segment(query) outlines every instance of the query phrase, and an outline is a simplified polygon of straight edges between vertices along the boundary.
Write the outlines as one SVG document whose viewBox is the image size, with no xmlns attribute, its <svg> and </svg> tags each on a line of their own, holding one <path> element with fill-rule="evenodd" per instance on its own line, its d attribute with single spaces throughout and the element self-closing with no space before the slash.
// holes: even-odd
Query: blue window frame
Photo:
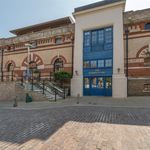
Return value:
<svg viewBox="0 0 150 150">
<path fill-rule="evenodd" d="M 85 68 L 90 68 L 90 61 L 84 61 L 83 66 Z"/>
<path fill-rule="evenodd" d="M 150 30 L 150 23 L 145 24 L 145 28 L 144 26 L 145 30 Z"/>
<path fill-rule="evenodd" d="M 113 27 L 106 27 L 99 29 L 86 31 L 84 32 L 83 47 L 83 89 L 84 95 L 89 95 L 98 96 L 96 95 L 105 96 L 111 96 L 112 94 L 112 84 L 113 64 Z"/>
<path fill-rule="evenodd" d="M 112 28 L 106 28 L 105 31 L 105 42 L 106 44 L 111 43 L 112 43 Z"/>
<path fill-rule="evenodd" d="M 84 87 L 87 89 L 91 88 L 90 87 L 90 82 L 89 78 L 84 78 Z"/>
<path fill-rule="evenodd" d="M 92 31 L 92 45 L 96 45 L 97 43 L 97 31 Z"/>
<path fill-rule="evenodd" d="M 90 31 L 86 31 L 88 32 L 84 32 L 84 47 L 87 47 L 91 45 L 91 35 Z"/>
<path fill-rule="evenodd" d="M 91 68 L 97 68 L 97 61 L 96 60 L 92 60 L 91 63 Z"/>
<path fill-rule="evenodd" d="M 98 43 L 100 44 L 104 44 L 104 30 L 99 30 L 98 33 Z"/>
<path fill-rule="evenodd" d="M 98 60 L 98 66 L 99 68 L 104 67 L 104 60 Z"/>
<path fill-rule="evenodd" d="M 105 62 L 105 67 L 112 67 L 112 59 L 106 59 Z"/>
</svg>

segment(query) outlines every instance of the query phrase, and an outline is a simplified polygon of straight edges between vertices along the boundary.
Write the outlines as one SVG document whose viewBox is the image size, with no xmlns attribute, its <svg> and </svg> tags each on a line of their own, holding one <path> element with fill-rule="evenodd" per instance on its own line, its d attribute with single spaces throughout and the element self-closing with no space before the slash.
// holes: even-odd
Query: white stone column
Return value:
<svg viewBox="0 0 150 150">
<path fill-rule="evenodd" d="M 117 21 L 115 22 L 113 30 L 114 41 L 113 56 L 113 81 L 112 94 L 114 98 L 126 98 L 127 96 L 127 81 L 124 70 L 124 53 L 123 36 L 123 20 L 122 15 L 119 16 L 122 18 L 116 19 L 121 20 L 117 22 Z M 121 11 L 120 13 L 122 13 Z"/>
<path fill-rule="evenodd" d="M 75 35 L 79 35 L 77 36 L 75 36 L 75 40 L 74 55 L 74 61 L 73 66 L 74 64 L 73 69 L 74 67 L 73 73 L 73 77 L 71 81 L 71 95 L 73 96 L 77 96 L 79 94 L 81 96 L 83 96 L 83 32 L 78 26 L 78 24 L 76 24 Z"/>
</svg>

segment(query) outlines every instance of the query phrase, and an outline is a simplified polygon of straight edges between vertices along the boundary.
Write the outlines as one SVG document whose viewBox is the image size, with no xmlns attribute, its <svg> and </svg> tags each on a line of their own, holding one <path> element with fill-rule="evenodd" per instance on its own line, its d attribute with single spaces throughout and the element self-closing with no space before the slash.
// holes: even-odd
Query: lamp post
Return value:
<svg viewBox="0 0 150 150">
<path fill-rule="evenodd" d="M 30 60 L 31 62 L 30 57 L 30 49 L 32 48 L 36 48 L 36 42 L 31 42 L 33 43 L 27 43 L 26 42 L 25 47 L 27 47 L 27 59 L 28 63 L 27 70 L 27 81 L 29 81 L 29 75 L 30 71 L 29 73 L 30 68 L 29 64 L 30 66 Z"/>
<path fill-rule="evenodd" d="M 129 47 L 128 40 L 129 32 L 128 27 L 125 27 L 125 31 L 126 41 L 126 70 L 127 84 L 127 97 L 128 95 L 128 51 Z"/>
<path fill-rule="evenodd" d="M 1 52 L 1 82 L 3 82 L 4 81 L 3 76 L 3 65 L 4 53 L 4 49 L 2 47 Z"/>
</svg>

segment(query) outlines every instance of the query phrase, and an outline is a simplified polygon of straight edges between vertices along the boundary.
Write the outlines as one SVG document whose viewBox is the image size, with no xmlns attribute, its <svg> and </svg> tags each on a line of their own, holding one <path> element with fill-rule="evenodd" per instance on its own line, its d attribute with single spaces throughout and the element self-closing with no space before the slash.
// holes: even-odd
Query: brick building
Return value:
<svg viewBox="0 0 150 150">
<path fill-rule="evenodd" d="M 72 57 L 74 33 L 74 24 L 73 20 L 69 17 L 64 17 L 66 18 L 62 18 L 55 20 L 47 22 L 26 27 L 10 31 L 12 33 L 16 35 L 16 36 L 10 38 L 2 39 L 0 41 L 0 47 L 3 51 L 1 51 L 1 57 L 3 52 L 3 62 L 0 64 L 3 64 L 3 73 L 1 70 L 1 74 L 3 74 L 3 79 L 6 80 L 11 80 L 12 72 L 15 79 L 16 77 L 17 79 L 21 78 L 27 74 L 28 63 L 30 60 L 30 64 L 40 72 L 40 76 L 49 78 L 51 72 L 57 71 L 60 70 L 64 70 L 69 72 L 72 73 Z M 31 46 L 29 53 L 28 52 L 26 45 L 28 43 L 36 45 L 33 49 Z M 28 59 L 28 54 L 29 55 L 29 61 Z"/>
<path fill-rule="evenodd" d="M 133 11 L 125 12 L 124 15 L 124 24 L 125 28 L 128 28 L 129 32 L 128 46 L 129 50 L 128 51 L 128 61 L 129 65 L 128 69 L 129 81 L 128 89 L 129 91 L 129 95 L 150 95 L 150 9 L 147 9 L 143 10 Z M 126 36 L 124 36 L 125 40 L 126 38 Z M 125 46 L 126 44 L 126 40 L 125 41 Z M 126 51 L 126 46 L 125 49 Z"/>
<path fill-rule="evenodd" d="M 150 9 L 134 11 L 124 12 L 125 0 L 106 0 L 104 1 L 81 7 L 75 9 L 74 15 L 76 23 L 69 17 L 62 18 L 55 20 L 18 29 L 10 31 L 12 33 L 16 35 L 13 37 L 4 39 L 0 39 L 1 58 L 1 74 L 4 80 L 20 79 L 28 74 L 27 69 L 29 66 L 36 68 L 42 78 L 49 78 L 53 72 L 63 70 L 71 73 L 74 75 L 72 81 L 72 95 L 75 96 L 79 94 L 84 95 L 112 96 L 117 97 L 126 97 L 127 90 L 129 95 L 150 95 Z M 30 47 L 30 53 L 25 45 L 30 43 L 35 45 L 34 49 Z M 127 43 L 128 45 L 128 59 L 127 57 Z M 104 21 L 100 21 L 96 18 L 100 18 Z M 127 28 L 129 32 L 124 33 Z M 101 84 L 101 88 L 99 87 L 99 83 Z M 128 41 L 126 40 L 128 35 Z M 109 82 L 109 88 L 107 87 Z"/>
</svg>

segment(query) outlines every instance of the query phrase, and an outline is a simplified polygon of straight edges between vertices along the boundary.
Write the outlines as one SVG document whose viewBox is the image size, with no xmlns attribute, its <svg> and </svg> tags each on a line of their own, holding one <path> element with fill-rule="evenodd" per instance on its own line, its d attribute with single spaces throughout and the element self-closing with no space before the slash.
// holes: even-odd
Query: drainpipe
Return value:
<svg viewBox="0 0 150 150">
<path fill-rule="evenodd" d="M 71 38 L 72 46 L 72 78 L 73 76 L 74 64 L 74 37 Z"/>
<path fill-rule="evenodd" d="M 127 98 L 128 96 L 128 50 L 129 46 L 128 41 L 129 37 L 128 39 L 129 33 L 128 27 L 125 27 L 126 43 L 126 70 L 127 84 Z"/>
</svg>

